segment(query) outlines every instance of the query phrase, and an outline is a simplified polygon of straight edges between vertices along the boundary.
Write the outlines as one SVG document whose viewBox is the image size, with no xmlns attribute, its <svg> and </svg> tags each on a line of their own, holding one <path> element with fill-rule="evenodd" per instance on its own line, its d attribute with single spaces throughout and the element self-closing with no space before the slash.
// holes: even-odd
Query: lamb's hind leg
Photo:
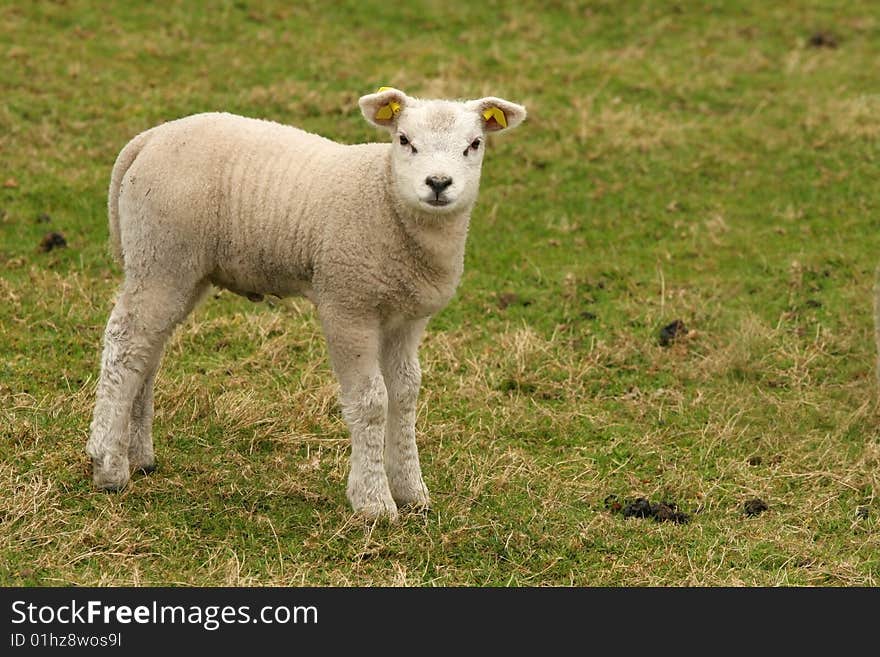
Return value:
<svg viewBox="0 0 880 657">
<path fill-rule="evenodd" d="M 128 452 L 129 466 L 133 471 L 141 470 L 145 475 L 155 470 L 155 458 L 152 437 L 153 403 L 153 391 L 155 379 L 161 357 L 161 347 L 156 358 L 148 365 L 144 381 L 133 401 L 129 423 L 129 443 Z"/>
<path fill-rule="evenodd" d="M 94 484 L 99 487 L 110 490 L 120 490 L 128 483 L 130 472 L 129 453 L 133 448 L 139 459 L 152 446 L 143 445 L 144 415 L 140 413 L 137 445 L 133 445 L 130 430 L 133 404 L 138 396 L 145 402 L 145 386 L 150 386 L 148 395 L 152 396 L 152 378 L 165 342 L 176 324 L 186 316 L 198 295 L 198 286 L 125 281 L 106 327 L 100 377 L 97 388 L 97 398 L 86 451 L 92 458 Z"/>
<path fill-rule="evenodd" d="M 415 434 L 416 411 L 421 379 L 421 372 L 418 357 L 418 346 L 427 320 L 413 321 L 383 331 L 381 363 L 389 400 L 385 445 L 385 467 L 392 496 L 397 504 L 423 509 L 429 507 L 428 491 L 422 476 Z"/>
<path fill-rule="evenodd" d="M 129 422 L 129 447 L 128 451 L 129 465 L 132 470 L 139 470 L 146 474 L 152 472 L 155 468 L 155 457 L 152 437 L 153 407 L 153 394 L 155 380 L 161 361 L 167 335 L 160 345 L 155 356 L 148 365 L 143 383 L 133 402 Z M 195 292 L 187 298 L 185 294 L 180 300 L 183 305 L 181 319 L 189 314 L 207 288 L 207 284 L 201 284 L 196 287 Z"/>
</svg>

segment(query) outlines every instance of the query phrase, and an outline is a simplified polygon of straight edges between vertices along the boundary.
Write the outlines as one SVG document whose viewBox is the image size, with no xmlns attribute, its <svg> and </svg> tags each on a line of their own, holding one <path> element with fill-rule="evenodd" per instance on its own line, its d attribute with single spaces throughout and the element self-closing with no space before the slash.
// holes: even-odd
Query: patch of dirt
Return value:
<svg viewBox="0 0 880 657">
<path fill-rule="evenodd" d="M 687 524 L 690 520 L 690 516 L 680 511 L 675 503 L 667 501 L 654 503 L 641 497 L 623 504 L 619 502 L 616 495 L 609 495 L 605 500 L 605 507 L 612 513 L 621 513 L 622 517 L 651 518 L 656 522 L 672 522 L 676 524 Z"/>
<path fill-rule="evenodd" d="M 867 505 L 863 505 L 856 508 L 856 517 L 863 520 L 868 518 L 869 514 L 869 509 Z"/>
<path fill-rule="evenodd" d="M 757 516 L 769 509 L 768 505 L 764 501 L 759 498 L 755 498 L 745 501 L 743 508 L 745 515 L 751 517 Z"/>
<path fill-rule="evenodd" d="M 51 222 L 51 218 L 49 214 L 45 213 L 40 213 L 36 218 L 36 222 L 39 223 L 49 223 Z"/>
<path fill-rule="evenodd" d="M 828 31 L 819 31 L 808 37 L 807 46 L 813 48 L 825 48 L 834 49 L 838 47 L 839 43 L 839 39 L 832 33 Z"/>
<path fill-rule="evenodd" d="M 766 457 L 759 455 L 754 455 L 748 458 L 747 461 L 748 465 L 753 466 L 767 465 L 772 466 L 780 464 L 782 462 L 782 458 L 779 454 Z M 769 387 L 782 387 L 784 386 L 774 385 L 775 382 L 768 382 Z"/>
<path fill-rule="evenodd" d="M 661 329 L 659 335 L 659 345 L 665 347 L 669 346 L 679 338 L 687 335 L 688 331 L 684 323 L 680 320 L 675 320 Z"/>
<path fill-rule="evenodd" d="M 511 305 L 519 302 L 519 296 L 515 293 L 510 292 L 506 292 L 499 295 L 498 296 L 497 304 L 500 309 L 505 309 Z"/>
<path fill-rule="evenodd" d="M 52 232 L 45 235 L 39 246 L 39 250 L 43 252 L 49 252 L 56 248 L 63 248 L 67 246 L 66 240 L 62 234 L 57 232 Z"/>
<path fill-rule="evenodd" d="M 606 510 L 608 510 L 612 513 L 619 513 L 622 509 L 622 505 L 618 499 L 617 495 L 611 494 L 605 498 L 604 502 Z"/>
<path fill-rule="evenodd" d="M 538 386 L 535 384 L 527 381 L 523 381 L 515 378 L 507 378 L 499 385 L 498 389 L 503 392 L 512 392 L 517 391 L 526 394 L 533 394 L 538 390 Z"/>
<path fill-rule="evenodd" d="M 531 300 L 522 298 L 517 293 L 511 292 L 505 292 L 498 295 L 497 302 L 498 307 L 503 310 L 513 305 L 520 305 L 525 307 L 531 305 Z"/>
</svg>

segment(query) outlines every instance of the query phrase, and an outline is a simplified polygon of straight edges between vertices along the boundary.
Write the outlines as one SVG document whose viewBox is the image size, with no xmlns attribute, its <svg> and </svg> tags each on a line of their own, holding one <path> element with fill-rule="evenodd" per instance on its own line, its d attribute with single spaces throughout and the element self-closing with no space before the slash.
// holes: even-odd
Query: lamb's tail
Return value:
<svg viewBox="0 0 880 657">
<path fill-rule="evenodd" d="M 128 143 L 118 155 L 112 170 L 108 196 L 108 207 L 110 246 L 113 257 L 122 265 L 123 261 L 119 216 L 119 194 L 123 179 L 125 175 L 149 139 L 150 130 L 139 134 Z"/>
</svg>

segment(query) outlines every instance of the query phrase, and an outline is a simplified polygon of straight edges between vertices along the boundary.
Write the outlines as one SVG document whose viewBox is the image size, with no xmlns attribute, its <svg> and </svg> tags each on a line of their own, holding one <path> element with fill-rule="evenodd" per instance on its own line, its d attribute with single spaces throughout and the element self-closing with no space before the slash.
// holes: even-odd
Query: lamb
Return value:
<svg viewBox="0 0 880 657">
<path fill-rule="evenodd" d="M 96 487 L 117 492 L 127 485 L 132 469 L 150 473 L 155 465 L 152 435 L 153 385 L 167 338 L 213 284 L 258 301 L 265 295 L 307 297 L 317 308 L 351 441 L 347 497 L 354 511 L 370 519 L 397 518 L 398 506 L 429 507 L 429 493 L 422 476 L 415 436 L 416 407 L 421 378 L 417 349 L 429 318 L 448 304 L 460 281 L 470 214 L 477 198 L 486 135 L 512 129 L 526 119 L 525 107 L 493 96 L 464 102 L 413 98 L 398 89 L 385 87 L 358 100 L 366 121 L 391 133 L 392 142 L 344 145 L 290 126 L 224 113 L 197 114 L 163 124 L 139 134 L 122 149 L 112 170 L 108 203 L 111 248 L 124 271 L 124 279 L 106 327 L 94 412 L 87 447 Z"/>
</svg>

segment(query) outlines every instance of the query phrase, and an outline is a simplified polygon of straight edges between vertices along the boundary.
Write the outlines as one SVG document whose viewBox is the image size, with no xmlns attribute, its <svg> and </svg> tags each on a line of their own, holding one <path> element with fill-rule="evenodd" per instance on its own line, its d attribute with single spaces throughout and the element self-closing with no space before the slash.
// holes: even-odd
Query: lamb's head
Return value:
<svg viewBox="0 0 880 657">
<path fill-rule="evenodd" d="M 365 117 L 370 123 L 388 130 L 392 137 L 391 168 L 395 195 L 400 202 L 419 212 L 438 215 L 456 213 L 470 209 L 477 198 L 486 133 L 509 130 L 522 122 L 526 115 L 525 107 L 499 98 L 489 97 L 464 102 L 415 99 L 396 89 L 383 87 L 379 92 L 361 97 L 359 103 Z"/>
</svg>

